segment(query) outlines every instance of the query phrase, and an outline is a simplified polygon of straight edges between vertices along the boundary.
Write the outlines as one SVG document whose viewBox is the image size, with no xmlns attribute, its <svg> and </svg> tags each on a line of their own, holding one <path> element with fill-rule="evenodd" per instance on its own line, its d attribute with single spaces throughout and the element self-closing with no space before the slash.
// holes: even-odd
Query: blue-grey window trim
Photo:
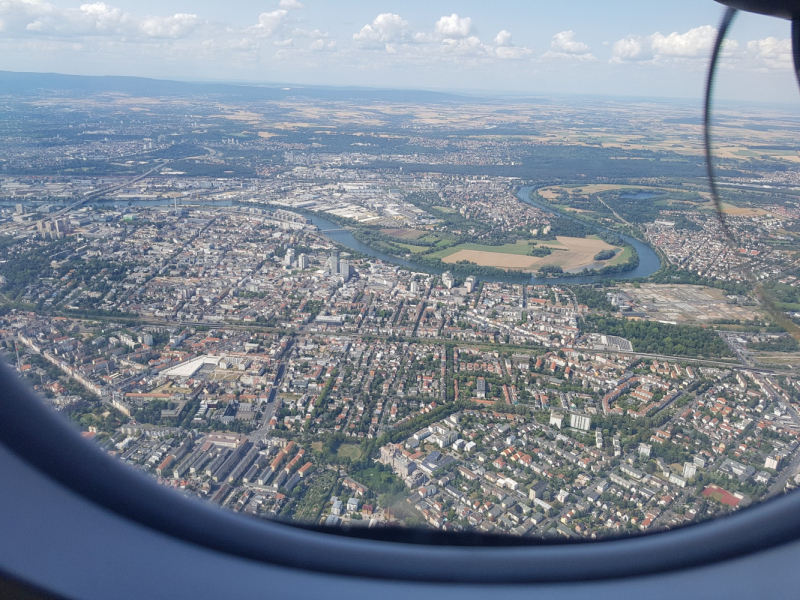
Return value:
<svg viewBox="0 0 800 600">
<path fill-rule="evenodd" d="M 565 542 L 408 529 L 377 529 L 327 532 L 323 530 L 246 517 L 183 497 L 115 460 L 81 437 L 78 431 L 61 415 L 48 408 L 7 365 L 0 365 L 0 442 L 23 460 L 70 490 L 120 516 L 183 541 L 242 558 L 301 569 L 342 575 L 411 581 L 477 583 L 525 583 L 586 581 L 636 576 L 700 566 L 742 556 L 800 539 L 800 494 L 787 494 L 735 514 L 684 528 L 623 538 Z"/>
</svg>

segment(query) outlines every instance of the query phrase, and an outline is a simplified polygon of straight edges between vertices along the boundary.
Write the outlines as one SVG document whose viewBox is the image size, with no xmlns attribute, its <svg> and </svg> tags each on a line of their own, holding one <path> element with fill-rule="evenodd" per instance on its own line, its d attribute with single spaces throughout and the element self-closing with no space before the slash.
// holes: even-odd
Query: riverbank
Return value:
<svg viewBox="0 0 800 600">
<path fill-rule="evenodd" d="M 549 277 L 535 277 L 531 279 L 531 283 L 564 284 L 582 284 L 601 283 L 611 280 L 617 281 L 632 279 L 644 279 L 661 269 L 661 260 L 655 251 L 646 243 L 630 235 L 609 229 L 588 221 L 577 218 L 573 215 L 560 212 L 545 204 L 532 199 L 531 194 L 536 186 L 521 186 L 517 192 L 517 197 L 523 202 L 551 214 L 556 214 L 560 217 L 576 222 L 600 232 L 613 235 L 619 238 L 633 249 L 638 257 L 638 264 L 633 268 L 620 273 L 616 270 L 601 271 L 595 274 L 575 274 L 571 276 Z"/>
<path fill-rule="evenodd" d="M 585 225 L 598 232 L 601 238 L 612 236 L 620 241 L 623 251 L 619 256 L 624 256 L 624 261 L 601 265 L 596 261 L 590 260 L 583 265 L 542 276 L 536 268 L 531 268 L 527 273 L 457 260 L 450 262 L 443 261 L 438 255 L 431 257 L 411 251 L 405 258 L 386 251 L 379 246 L 385 244 L 408 246 L 408 239 L 384 239 L 380 232 L 373 234 L 355 224 L 331 215 L 295 210 L 320 228 L 320 232 L 332 240 L 356 251 L 414 270 L 437 274 L 449 271 L 464 277 L 472 275 L 483 281 L 490 281 L 510 283 L 584 284 L 615 280 L 644 278 L 657 271 L 661 265 L 660 259 L 652 249 L 642 242 L 624 234 L 580 221 Z M 518 198 L 527 204 L 536 205 L 528 196 L 534 186 L 523 186 L 517 193 Z M 564 218 L 571 218 L 557 213 L 543 205 L 539 205 L 541 209 Z M 546 259 L 538 263 L 547 267 Z"/>
<path fill-rule="evenodd" d="M 634 249 L 639 258 L 639 264 L 633 269 L 623 273 L 600 270 L 593 273 L 577 272 L 540 277 L 518 272 L 509 272 L 501 269 L 470 264 L 447 264 L 436 258 L 436 263 L 399 257 L 377 249 L 357 239 L 345 223 L 339 222 L 315 212 L 290 209 L 307 218 L 319 228 L 320 233 L 332 241 L 357 253 L 397 265 L 409 270 L 441 275 L 447 270 L 463 277 L 474 275 L 481 281 L 521 284 L 587 284 L 618 280 L 644 278 L 656 272 L 661 266 L 661 260 L 650 247 L 635 238 L 580 221 L 600 232 L 605 231 L 620 238 Z M 109 208 L 174 206 L 174 200 L 161 199 L 155 200 L 132 199 L 125 202 L 94 202 L 90 204 L 103 208 Z M 179 208 L 210 207 L 253 206 L 249 203 L 236 203 L 229 200 L 221 201 L 194 200 L 177 203 Z M 519 200 L 556 215 L 553 210 L 530 199 L 529 195 L 534 186 L 522 186 L 517 193 Z M 284 208 L 264 203 L 263 208 Z M 565 218 L 572 217 L 559 214 Z"/>
</svg>

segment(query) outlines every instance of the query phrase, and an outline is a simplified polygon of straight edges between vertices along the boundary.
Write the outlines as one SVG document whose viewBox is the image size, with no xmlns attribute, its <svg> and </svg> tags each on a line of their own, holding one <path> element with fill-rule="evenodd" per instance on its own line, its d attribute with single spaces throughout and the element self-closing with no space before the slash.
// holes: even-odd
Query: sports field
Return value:
<svg viewBox="0 0 800 600">
<path fill-rule="evenodd" d="M 354 444 L 341 444 L 337 450 L 337 455 L 340 457 L 348 457 L 352 460 L 356 460 L 360 459 L 361 455 L 361 450 L 359 446 Z"/>
</svg>

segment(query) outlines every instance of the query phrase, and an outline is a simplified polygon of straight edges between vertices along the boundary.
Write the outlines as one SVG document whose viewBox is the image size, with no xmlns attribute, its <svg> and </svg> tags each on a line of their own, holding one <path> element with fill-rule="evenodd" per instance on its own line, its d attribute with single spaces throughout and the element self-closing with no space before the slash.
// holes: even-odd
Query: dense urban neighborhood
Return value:
<svg viewBox="0 0 800 600">
<path fill-rule="evenodd" d="M 795 161 L 770 152 L 795 135 L 785 114 L 764 115 L 772 130 L 739 129 L 731 147 L 764 146 L 759 159 L 729 149 L 720 166 L 725 198 L 722 214 L 715 213 L 703 179 L 696 126 L 678 104 L 644 111 L 617 103 L 601 110 L 534 102 L 428 104 L 424 110 L 401 102 L 307 98 L 239 100 L 202 94 L 145 97 L 107 94 L 101 100 L 62 90 L 60 94 L 0 95 L 8 117 L 0 125 L 0 342 L 5 361 L 43 398 L 104 451 L 180 493 L 246 514 L 313 524 L 355 527 L 416 526 L 447 530 L 577 539 L 674 528 L 745 508 L 800 485 L 800 182 Z M 366 111 L 373 117 L 369 128 L 358 123 Z"/>
</svg>

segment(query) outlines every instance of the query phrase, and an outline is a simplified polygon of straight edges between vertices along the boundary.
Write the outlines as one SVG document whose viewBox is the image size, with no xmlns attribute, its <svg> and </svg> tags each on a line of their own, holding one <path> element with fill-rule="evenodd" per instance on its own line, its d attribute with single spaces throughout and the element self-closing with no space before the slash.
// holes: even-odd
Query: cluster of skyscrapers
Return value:
<svg viewBox="0 0 800 600">
<path fill-rule="evenodd" d="M 344 259 L 340 259 L 337 251 L 333 251 L 325 264 L 325 274 L 332 277 L 341 277 L 343 281 L 347 282 L 352 277 L 352 267 L 348 261 Z"/>
<path fill-rule="evenodd" d="M 301 270 L 306 270 L 309 266 L 308 256 L 304 253 L 302 253 L 298 256 L 296 256 L 295 250 L 289 247 L 284 258 L 284 266 L 287 268 L 295 267 Z"/>
</svg>

